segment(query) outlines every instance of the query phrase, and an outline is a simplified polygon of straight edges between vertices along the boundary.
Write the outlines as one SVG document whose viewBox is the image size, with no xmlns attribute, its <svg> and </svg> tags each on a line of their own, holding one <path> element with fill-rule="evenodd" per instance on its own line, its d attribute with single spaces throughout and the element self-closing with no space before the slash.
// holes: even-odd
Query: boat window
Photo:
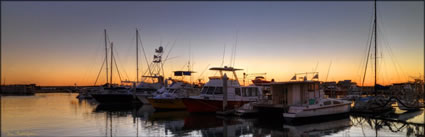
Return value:
<svg viewBox="0 0 425 137">
<path fill-rule="evenodd" d="M 333 104 L 341 104 L 341 102 L 337 101 L 333 101 Z"/>
<path fill-rule="evenodd" d="M 248 96 L 252 96 L 253 88 L 248 88 Z"/>
<path fill-rule="evenodd" d="M 216 87 L 216 89 L 214 93 L 215 95 L 219 94 L 223 94 L 223 88 L 221 87 Z"/>
<path fill-rule="evenodd" d="M 208 88 L 210 87 L 207 86 L 203 87 L 203 88 L 201 92 L 201 94 L 206 94 L 208 90 Z"/>
<path fill-rule="evenodd" d="M 308 91 L 315 91 L 315 84 L 308 84 Z"/>
<path fill-rule="evenodd" d="M 254 88 L 254 96 L 258 96 L 258 90 L 259 92 L 258 88 Z"/>
<path fill-rule="evenodd" d="M 207 93 L 208 94 L 213 94 L 215 89 L 215 87 L 209 87 Z"/>
<path fill-rule="evenodd" d="M 331 101 L 326 101 L 322 104 L 326 105 L 330 105 L 331 103 Z"/>
<path fill-rule="evenodd" d="M 241 92 L 240 88 L 235 88 L 235 94 L 239 96 L 241 96 Z M 242 89 L 244 89 L 243 87 Z"/>
<path fill-rule="evenodd" d="M 247 88 L 243 88 L 242 92 L 242 96 L 247 96 L 247 92 L 246 94 L 247 91 Z"/>
</svg>

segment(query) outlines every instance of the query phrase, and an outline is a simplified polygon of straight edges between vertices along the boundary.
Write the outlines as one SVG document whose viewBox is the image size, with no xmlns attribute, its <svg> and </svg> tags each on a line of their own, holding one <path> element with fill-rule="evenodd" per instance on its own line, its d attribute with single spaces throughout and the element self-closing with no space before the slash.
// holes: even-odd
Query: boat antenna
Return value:
<svg viewBox="0 0 425 137">
<path fill-rule="evenodd" d="M 313 72 L 316 72 L 317 69 L 319 64 L 319 61 L 317 61 L 317 63 L 315 67 Z"/>
<path fill-rule="evenodd" d="M 198 79 L 200 84 L 200 82 L 201 78 L 206 70 L 207 70 L 210 65 L 209 63 L 202 72 L 202 74 L 201 72 Z"/>
<path fill-rule="evenodd" d="M 332 64 L 332 60 L 331 59 L 330 63 L 327 74 L 325 81 L 327 81 L 330 71 L 330 69 Z"/>
</svg>

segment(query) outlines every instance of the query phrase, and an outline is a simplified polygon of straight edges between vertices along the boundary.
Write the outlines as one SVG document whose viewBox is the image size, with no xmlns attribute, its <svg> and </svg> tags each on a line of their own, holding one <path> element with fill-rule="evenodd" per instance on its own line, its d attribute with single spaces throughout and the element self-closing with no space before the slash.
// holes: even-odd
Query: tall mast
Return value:
<svg viewBox="0 0 425 137">
<path fill-rule="evenodd" d="M 108 69 L 108 63 L 107 58 L 108 60 L 107 46 L 107 33 L 105 28 L 104 30 L 105 44 L 104 42 L 105 46 L 105 57 L 106 69 L 105 73 L 106 71 L 106 84 L 108 81 L 108 72 L 109 74 Z"/>
<path fill-rule="evenodd" d="M 139 68 L 138 64 L 139 60 L 138 62 L 138 37 L 139 39 L 138 29 L 136 29 L 136 83 L 140 82 L 139 81 L 138 77 L 139 79 L 139 69 L 138 66 Z"/>
<path fill-rule="evenodd" d="M 374 30 L 375 36 L 374 34 L 375 38 L 375 51 L 374 55 L 375 53 L 374 59 L 375 57 L 375 62 L 374 66 L 375 68 L 375 72 L 374 70 L 375 74 L 374 87 L 375 97 L 377 94 L 377 86 L 376 88 L 377 82 L 377 26 L 378 28 L 377 23 L 377 19 L 376 4 L 376 0 L 374 2 L 374 22 L 375 26 Z"/>
<path fill-rule="evenodd" d="M 111 66 L 110 73 L 110 84 L 112 84 L 112 80 L 114 79 L 112 79 L 113 69 L 113 65 L 112 67 L 113 61 L 113 44 L 111 41 L 111 64 L 110 68 Z"/>
</svg>

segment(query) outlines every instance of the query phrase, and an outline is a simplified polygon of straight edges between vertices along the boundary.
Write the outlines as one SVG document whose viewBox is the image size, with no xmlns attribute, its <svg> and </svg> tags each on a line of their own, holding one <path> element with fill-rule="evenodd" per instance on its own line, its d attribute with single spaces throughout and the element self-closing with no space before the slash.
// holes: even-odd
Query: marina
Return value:
<svg viewBox="0 0 425 137">
<path fill-rule="evenodd" d="M 0 136 L 107 136 L 111 137 L 128 136 L 144 136 L 255 137 L 291 137 L 388 136 L 425 137 L 425 72 L 422 37 L 421 27 L 417 11 L 424 11 L 425 2 L 395 3 L 374 0 L 362 2 L 275 2 L 228 2 L 143 2 L 101 3 L 97 6 L 90 2 L 85 4 L 64 2 L 16 3 L 6 1 L 6 13 L 5 46 L 0 46 L 8 52 L 0 52 L 0 102 L 1 110 Z M 32 17 L 43 18 L 36 21 Z"/>
</svg>

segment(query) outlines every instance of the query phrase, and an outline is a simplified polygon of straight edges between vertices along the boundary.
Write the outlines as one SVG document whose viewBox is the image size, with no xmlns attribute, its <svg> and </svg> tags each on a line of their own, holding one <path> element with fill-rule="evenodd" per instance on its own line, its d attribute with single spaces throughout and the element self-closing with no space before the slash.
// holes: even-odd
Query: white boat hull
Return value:
<svg viewBox="0 0 425 137">
<path fill-rule="evenodd" d="M 293 113 L 283 113 L 283 117 L 286 118 L 299 118 L 310 117 L 323 116 L 339 114 L 348 113 L 350 110 L 350 104 L 339 104 L 341 105 L 336 105 L 324 107 L 310 108 L 302 107 L 303 110 L 299 112 Z"/>
</svg>

